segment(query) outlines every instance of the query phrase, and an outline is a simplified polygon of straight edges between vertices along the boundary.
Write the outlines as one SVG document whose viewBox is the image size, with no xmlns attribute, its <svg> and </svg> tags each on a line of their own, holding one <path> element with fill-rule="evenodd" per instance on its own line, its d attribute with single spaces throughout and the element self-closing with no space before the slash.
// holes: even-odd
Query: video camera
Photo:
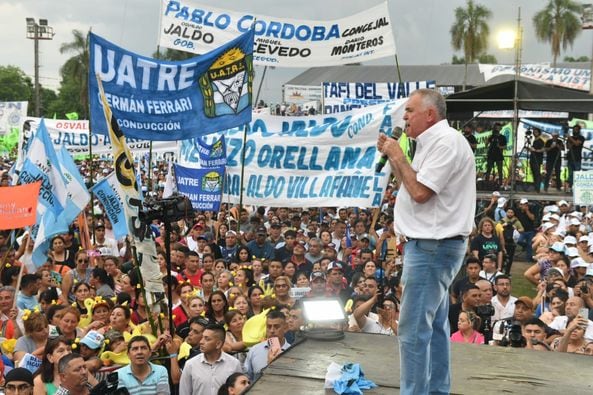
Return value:
<svg viewBox="0 0 593 395">
<path fill-rule="evenodd" d="M 113 372 L 108 374 L 106 380 L 101 381 L 94 387 L 90 391 L 90 395 L 129 395 L 129 391 L 125 388 L 117 388 L 119 384 L 119 381 L 117 372 Z"/>
<path fill-rule="evenodd" d="M 495 313 L 495 308 L 490 304 L 481 305 L 476 307 L 475 312 L 480 317 L 481 323 L 479 331 L 484 335 L 484 343 L 486 344 L 492 339 L 491 322 L 491 318 Z"/>
<path fill-rule="evenodd" d="M 493 340 L 497 341 L 499 345 L 505 347 L 509 346 L 513 347 L 520 348 L 526 347 L 526 340 L 522 334 L 522 326 L 520 322 L 515 320 L 507 319 L 509 320 L 501 320 L 496 322 L 494 327 Z"/>
<path fill-rule="evenodd" d="M 146 198 L 143 203 L 143 209 L 139 213 L 139 218 L 141 222 L 148 224 L 155 220 L 167 220 L 168 222 L 172 222 L 191 217 L 193 214 L 193 209 L 191 201 L 185 196 L 178 195 L 169 198 L 158 200 L 152 197 Z"/>
</svg>

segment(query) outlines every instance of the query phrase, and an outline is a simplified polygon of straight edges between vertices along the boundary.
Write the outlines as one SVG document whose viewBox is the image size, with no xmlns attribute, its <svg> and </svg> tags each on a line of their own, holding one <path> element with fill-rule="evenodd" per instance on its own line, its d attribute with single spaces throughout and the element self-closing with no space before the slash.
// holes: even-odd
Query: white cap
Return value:
<svg viewBox="0 0 593 395">
<path fill-rule="evenodd" d="M 524 198 L 523 198 L 521 199 L 520 200 L 520 204 L 526 204 L 528 203 L 528 199 Z"/>
<path fill-rule="evenodd" d="M 549 214 L 545 214 L 542 218 L 542 222 L 546 222 L 550 220 L 551 218 L 551 214 L 547 213 Z"/>
<path fill-rule="evenodd" d="M 570 204 L 565 200 L 561 200 L 558 202 L 558 206 L 568 205 L 567 206 Z"/>
<path fill-rule="evenodd" d="M 576 218 L 580 218 L 578 219 L 582 218 L 582 213 L 577 211 L 574 211 L 570 213 L 569 212 L 568 216 L 574 217 Z"/>
<path fill-rule="evenodd" d="M 576 258 L 571 261 L 570 268 L 573 269 L 579 267 L 589 267 L 589 265 L 583 258 L 579 257 L 577 258 Z"/>
<path fill-rule="evenodd" d="M 554 235 L 559 236 L 563 238 L 566 234 L 565 230 L 561 229 L 556 229 L 553 233 Z"/>
<path fill-rule="evenodd" d="M 499 197 L 501 196 L 500 192 L 498 191 L 494 191 L 492 194 L 492 196 Z"/>
<path fill-rule="evenodd" d="M 564 244 L 572 244 L 576 245 L 577 243 L 577 241 L 576 237 L 569 235 L 564 238 Z"/>
<path fill-rule="evenodd" d="M 580 226 L 581 222 L 576 218 L 571 218 L 569 222 L 569 226 L 570 225 Z"/>
<path fill-rule="evenodd" d="M 544 222 L 541 227 L 543 232 L 544 232 L 556 226 L 556 224 L 549 222 Z"/>
<path fill-rule="evenodd" d="M 560 217 L 556 214 L 552 214 L 550 217 L 550 219 L 553 219 L 557 221 L 560 221 Z"/>
<path fill-rule="evenodd" d="M 569 248 L 565 248 L 565 252 L 568 257 L 573 258 L 579 257 L 579 253 L 577 248 L 575 247 L 567 247 Z"/>
<path fill-rule="evenodd" d="M 548 211 L 552 213 L 556 213 L 560 211 L 558 206 L 553 205 L 555 206 L 550 206 L 548 209 Z"/>
<path fill-rule="evenodd" d="M 498 208 L 503 208 L 507 201 L 507 199 L 503 197 L 500 197 L 497 202 Z"/>
<path fill-rule="evenodd" d="M 582 241 L 589 242 L 589 237 L 585 235 L 584 235 L 579 238 L 579 242 L 584 242 Z"/>
<path fill-rule="evenodd" d="M 587 270 L 585 276 L 593 276 L 593 266 L 590 266 Z"/>
<path fill-rule="evenodd" d="M 548 248 L 557 252 L 564 253 L 565 253 L 565 247 L 563 243 L 558 241 L 556 242 L 554 242 L 552 246 L 551 246 Z"/>
</svg>

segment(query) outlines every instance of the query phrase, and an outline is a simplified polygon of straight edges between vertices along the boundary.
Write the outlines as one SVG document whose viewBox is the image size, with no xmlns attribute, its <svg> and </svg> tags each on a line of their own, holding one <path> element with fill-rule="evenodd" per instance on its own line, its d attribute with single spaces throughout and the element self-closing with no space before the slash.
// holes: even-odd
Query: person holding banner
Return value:
<svg viewBox="0 0 593 395">
<path fill-rule="evenodd" d="M 414 91 L 405 105 L 406 136 L 417 140 L 417 150 L 411 166 L 398 142 L 384 134 L 379 135 L 377 149 L 387 157 L 400 186 L 394 209 L 395 231 L 408 239 L 404 249 L 404 266 L 402 278 L 403 291 L 398 332 L 401 364 L 400 379 L 400 394 L 450 393 L 450 332 L 448 318 L 448 290 L 463 261 L 467 246 L 467 238 L 473 229 L 476 197 L 475 176 L 475 163 L 472 151 L 462 134 L 449 126 L 446 120 L 446 104 L 442 95 L 435 90 L 422 89 Z"/>
</svg>

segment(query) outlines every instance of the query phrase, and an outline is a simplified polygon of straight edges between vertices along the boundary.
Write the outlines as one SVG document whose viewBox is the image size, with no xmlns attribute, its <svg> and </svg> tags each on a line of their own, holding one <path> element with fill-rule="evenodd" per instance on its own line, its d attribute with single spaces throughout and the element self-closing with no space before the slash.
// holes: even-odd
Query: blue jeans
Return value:
<svg viewBox="0 0 593 395">
<path fill-rule="evenodd" d="M 450 390 L 450 328 L 448 318 L 449 303 L 448 292 L 451 284 L 462 265 L 466 249 L 466 240 L 421 240 L 415 239 L 406 243 L 402 278 L 403 292 L 398 333 L 399 337 L 400 359 L 401 368 L 400 375 L 400 394 L 448 394 Z"/>
<path fill-rule="evenodd" d="M 518 238 L 517 244 L 523 246 L 526 252 L 526 258 L 527 262 L 532 262 L 533 251 L 532 246 L 532 241 L 535 235 L 535 231 L 525 231 L 520 234 L 519 240 Z"/>
</svg>

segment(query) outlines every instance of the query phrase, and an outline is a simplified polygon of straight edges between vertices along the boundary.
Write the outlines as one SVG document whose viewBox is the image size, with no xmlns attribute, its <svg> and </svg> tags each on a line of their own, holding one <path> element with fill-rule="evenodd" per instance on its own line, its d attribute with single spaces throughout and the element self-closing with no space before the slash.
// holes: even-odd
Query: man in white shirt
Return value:
<svg viewBox="0 0 593 395">
<path fill-rule="evenodd" d="M 467 246 L 467 238 L 473 229 L 476 202 L 475 167 L 474 155 L 464 136 L 448 125 L 446 118 L 446 104 L 444 99 L 436 90 L 420 89 L 413 92 L 405 106 L 404 120 L 406 124 L 405 131 L 408 137 L 416 140 L 417 148 L 411 165 L 397 141 L 383 134 L 379 136 L 377 147 L 387 158 L 400 186 L 394 210 L 395 232 L 408 238 L 405 248 L 402 284 L 405 289 L 402 299 L 399 329 L 400 361 L 400 390 L 402 394 L 450 393 L 450 331 L 448 319 L 449 301 L 447 297 L 448 289 L 462 265 Z"/>
<path fill-rule="evenodd" d="M 510 276 L 504 275 L 500 275 L 496 277 L 494 286 L 495 288 L 496 294 L 492 299 L 491 303 L 495 310 L 495 313 L 492 317 L 493 322 L 499 320 L 508 318 L 514 316 L 515 304 L 517 298 L 511 295 L 512 288 Z"/>
<path fill-rule="evenodd" d="M 584 301 L 581 297 L 575 296 L 568 299 L 565 304 L 565 315 L 556 317 L 549 326 L 551 328 L 559 331 L 563 334 L 569 322 L 571 321 L 579 315 L 579 309 L 585 307 Z M 588 320 L 588 325 L 584 336 L 587 342 L 593 341 L 593 321 Z"/>
<path fill-rule="evenodd" d="M 200 349 L 201 353 L 186 362 L 182 373 L 179 385 L 179 394 L 188 394 L 216 395 L 219 389 L 225 382 L 228 377 L 236 372 L 242 373 L 241 363 L 236 358 L 222 351 L 225 340 L 226 333 L 224 327 L 220 325 L 210 325 L 205 328 L 200 341 Z"/>
</svg>

